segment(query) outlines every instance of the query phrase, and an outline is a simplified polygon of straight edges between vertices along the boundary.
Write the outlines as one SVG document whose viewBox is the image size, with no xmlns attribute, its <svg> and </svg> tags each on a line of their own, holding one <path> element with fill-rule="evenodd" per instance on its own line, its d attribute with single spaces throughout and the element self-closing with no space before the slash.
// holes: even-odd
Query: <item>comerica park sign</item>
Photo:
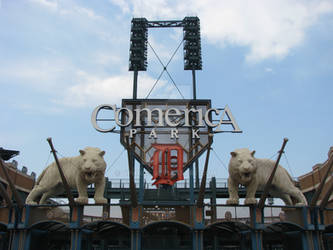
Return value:
<svg viewBox="0 0 333 250">
<path fill-rule="evenodd" d="M 123 107 L 118 108 L 116 105 L 104 104 L 97 106 L 92 113 L 91 121 L 94 128 L 98 131 L 103 133 L 112 132 L 116 132 L 117 125 L 121 128 L 132 126 L 128 134 L 129 138 L 133 138 L 133 135 L 137 134 L 139 128 L 143 127 L 148 128 L 152 128 L 148 138 L 156 139 L 158 135 L 155 128 L 170 128 L 170 138 L 178 138 L 179 127 L 188 128 L 192 128 L 192 138 L 200 138 L 200 128 L 207 126 L 210 128 L 214 129 L 213 133 L 225 132 L 242 133 L 229 107 L 221 108 L 210 108 L 205 110 L 194 106 L 181 108 L 173 106 L 170 106 L 165 103 L 165 108 L 153 107 L 131 107 L 133 108 Z M 102 110 L 105 111 L 112 111 L 111 118 L 98 118 L 98 116 Z M 107 121 L 116 123 L 104 128 L 102 128 L 98 123 L 98 121 L 105 122 Z M 212 118 L 214 114 L 216 118 Z"/>
<path fill-rule="evenodd" d="M 96 107 L 92 114 L 91 121 L 94 128 L 98 131 L 104 133 L 120 133 L 120 141 L 124 147 L 128 150 L 153 177 L 155 185 L 165 184 L 168 185 L 173 185 L 176 181 L 183 180 L 183 174 L 207 149 L 212 140 L 213 134 L 229 132 L 234 133 L 242 133 L 229 107 L 221 108 L 211 108 L 211 100 L 144 99 L 123 99 L 121 108 L 110 104 L 103 104 Z"/>
</svg>

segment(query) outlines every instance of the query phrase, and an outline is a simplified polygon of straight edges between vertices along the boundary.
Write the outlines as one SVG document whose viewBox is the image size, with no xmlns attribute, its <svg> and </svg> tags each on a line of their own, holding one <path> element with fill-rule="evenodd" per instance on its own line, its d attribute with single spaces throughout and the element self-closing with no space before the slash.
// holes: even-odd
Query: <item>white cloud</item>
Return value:
<svg viewBox="0 0 333 250">
<path fill-rule="evenodd" d="M 306 29 L 315 24 L 321 15 L 333 12 L 333 2 L 326 0 L 278 0 L 252 1 L 236 0 L 232 1 L 224 0 L 205 0 L 207 1 L 195 0 L 174 1 L 168 0 L 131 0 L 130 5 L 123 2 L 112 1 L 116 4 L 125 12 L 131 11 L 134 16 L 144 16 L 150 20 L 169 19 L 180 19 L 187 15 L 198 15 L 201 21 L 202 36 L 209 42 L 222 46 L 229 44 L 241 46 L 247 46 L 250 48 L 246 57 L 247 61 L 255 62 L 269 58 L 283 58 L 294 48 L 300 45 L 304 41 Z"/>
<path fill-rule="evenodd" d="M 266 71 L 264 72 L 273 73 L 274 72 L 272 68 L 268 67 L 267 66 L 264 70 Z"/>
<path fill-rule="evenodd" d="M 103 19 L 103 17 L 98 15 L 92 10 L 87 8 L 81 7 L 76 7 L 75 9 L 77 13 L 87 17 L 91 19 L 97 20 L 99 19 Z"/>
<path fill-rule="evenodd" d="M 85 107 L 103 103 L 120 104 L 122 98 L 132 98 L 133 88 L 133 76 L 131 73 L 113 76 L 104 78 L 92 75 L 82 71 L 78 71 L 77 76 L 79 80 L 79 83 L 71 86 L 64 90 L 63 97 L 55 99 L 54 102 L 67 106 L 74 107 Z M 144 73 L 139 76 L 140 79 L 138 89 L 138 98 L 144 98 L 155 83 L 156 80 Z M 165 81 L 160 81 L 157 85 L 154 90 L 159 90 L 165 85 Z M 164 95 L 172 94 L 170 90 L 164 93 Z"/>
<path fill-rule="evenodd" d="M 103 19 L 103 17 L 99 15 L 98 15 L 91 9 L 84 7 L 79 6 L 65 1 L 53 0 L 29 0 L 33 3 L 35 3 L 48 9 L 53 11 L 57 11 L 59 14 L 64 15 L 77 15 L 94 20 L 99 20 Z"/>
<path fill-rule="evenodd" d="M 116 64 L 118 64 L 122 62 L 124 60 L 118 55 L 112 54 L 108 52 L 102 51 L 98 51 L 94 53 L 92 57 L 93 62 L 102 65 L 110 65 L 111 63 Z"/>
<path fill-rule="evenodd" d="M 50 9 L 52 10 L 56 10 L 58 9 L 58 5 L 57 1 L 45 0 L 30 0 L 30 1 L 38 4 L 45 7 Z"/>
<path fill-rule="evenodd" d="M 110 2 L 114 4 L 119 6 L 122 9 L 123 13 L 129 13 L 130 11 L 130 7 L 128 2 L 124 0 L 110 0 Z"/>
<path fill-rule="evenodd" d="M 32 85 L 39 88 L 48 88 L 52 85 L 60 84 L 55 82 L 58 78 L 64 74 L 64 72 L 67 72 L 70 66 L 64 59 L 59 59 L 54 60 L 44 59 L 36 59 L 28 61 L 27 60 L 7 62 L 7 64 L 0 68 L 0 74 L 2 77 L 0 81 L 0 84 L 4 84 L 7 82 L 12 82 L 21 84 L 26 85 Z"/>
</svg>

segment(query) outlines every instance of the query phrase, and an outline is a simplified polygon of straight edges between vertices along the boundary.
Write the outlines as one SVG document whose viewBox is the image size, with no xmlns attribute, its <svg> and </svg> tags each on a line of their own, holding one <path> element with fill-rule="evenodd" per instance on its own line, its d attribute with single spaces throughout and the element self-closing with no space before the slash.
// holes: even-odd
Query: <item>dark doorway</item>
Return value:
<svg viewBox="0 0 333 250">
<path fill-rule="evenodd" d="M 190 227 L 184 224 L 178 222 L 166 221 L 162 221 L 150 224 L 143 228 L 142 233 L 142 250 L 162 249 L 167 250 L 167 249 L 174 250 L 188 250 L 192 249 L 192 232 Z"/>
</svg>

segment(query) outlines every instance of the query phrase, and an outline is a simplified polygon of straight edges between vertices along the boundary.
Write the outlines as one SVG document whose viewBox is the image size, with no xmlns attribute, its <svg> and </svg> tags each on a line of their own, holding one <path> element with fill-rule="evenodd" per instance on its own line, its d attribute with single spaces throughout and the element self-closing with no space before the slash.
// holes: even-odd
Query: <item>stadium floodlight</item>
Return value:
<svg viewBox="0 0 333 250">
<path fill-rule="evenodd" d="M 200 29 L 200 19 L 197 17 L 185 17 L 183 21 L 184 44 L 184 70 L 201 70 L 202 68 L 201 46 Z"/>
<path fill-rule="evenodd" d="M 131 24 L 130 50 L 129 63 L 129 71 L 146 71 L 147 67 L 147 49 L 148 29 L 147 31 L 148 26 L 148 22 L 146 18 L 133 18 Z"/>
</svg>

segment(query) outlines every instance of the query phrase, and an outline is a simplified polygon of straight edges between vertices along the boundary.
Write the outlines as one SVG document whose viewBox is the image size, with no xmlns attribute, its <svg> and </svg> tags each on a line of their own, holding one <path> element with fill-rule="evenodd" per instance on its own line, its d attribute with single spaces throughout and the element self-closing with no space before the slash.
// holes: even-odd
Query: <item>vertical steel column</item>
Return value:
<svg viewBox="0 0 333 250">
<path fill-rule="evenodd" d="M 139 186 L 140 184 L 139 195 L 139 202 L 141 203 L 143 202 L 144 194 L 144 168 L 142 164 L 140 164 L 140 182 Z"/>
<path fill-rule="evenodd" d="M 217 205 L 216 198 L 216 178 L 214 177 L 212 177 L 210 184 L 211 192 L 212 190 L 211 205 L 211 223 L 214 223 L 216 221 L 217 217 L 217 212 L 216 203 Z"/>
<path fill-rule="evenodd" d="M 71 231 L 71 245 L 70 250 L 80 250 L 81 248 L 82 234 L 81 225 L 83 214 L 84 206 L 75 206 L 70 208 L 70 226 L 69 224 Z"/>
<path fill-rule="evenodd" d="M 196 100 L 196 78 L 195 71 L 196 70 L 192 69 L 192 77 L 193 91 L 193 99 Z"/>
<path fill-rule="evenodd" d="M 192 237 L 192 249 L 195 250 L 201 250 L 205 249 L 203 247 L 203 230 L 195 230 L 197 229 L 193 230 Z"/>
<path fill-rule="evenodd" d="M 263 210 L 259 209 L 255 206 L 251 206 L 249 207 L 250 211 L 250 219 L 252 228 L 251 233 L 251 243 L 252 249 L 258 250 L 262 250 L 263 249 L 262 242 L 262 236 L 261 225 L 263 221 L 262 222 L 263 215 L 262 217 Z M 257 212 L 261 213 L 260 216 L 261 220 L 259 225 L 257 222 L 257 218 L 258 216 Z"/>
<path fill-rule="evenodd" d="M 136 70 L 134 70 L 134 74 L 133 87 L 133 99 L 137 99 L 137 87 L 138 71 Z"/>
<path fill-rule="evenodd" d="M 194 180 L 193 167 L 193 163 L 190 167 L 189 171 L 189 175 L 190 181 L 189 179 L 190 184 L 189 182 L 190 192 L 190 200 L 191 204 L 194 204 Z"/>
<path fill-rule="evenodd" d="M 131 229 L 131 250 L 141 250 L 141 238 L 142 236 L 140 230 L 136 229 Z"/>
<path fill-rule="evenodd" d="M 195 186 L 197 188 L 199 188 L 199 162 L 198 158 L 195 162 L 195 179 L 196 177 Z M 196 78 L 195 71 L 193 68 L 192 73 L 192 77 L 193 93 L 193 98 L 195 101 L 197 97 L 196 96 Z"/>
</svg>

